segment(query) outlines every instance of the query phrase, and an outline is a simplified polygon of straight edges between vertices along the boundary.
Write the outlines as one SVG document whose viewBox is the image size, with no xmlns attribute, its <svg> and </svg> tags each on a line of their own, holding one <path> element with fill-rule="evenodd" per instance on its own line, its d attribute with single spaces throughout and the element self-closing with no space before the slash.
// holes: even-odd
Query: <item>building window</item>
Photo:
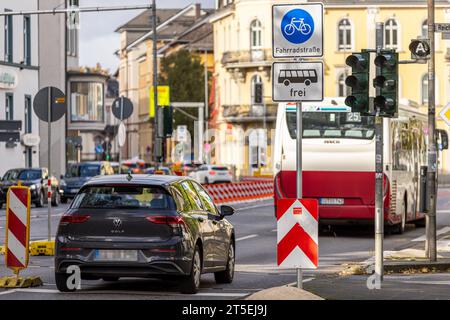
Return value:
<svg viewBox="0 0 450 320">
<path fill-rule="evenodd" d="M 399 48 L 399 44 L 398 33 L 399 28 L 398 24 L 395 19 L 388 19 L 385 25 L 385 47 L 388 49 L 397 49 Z"/>
<path fill-rule="evenodd" d="M 9 62 L 13 62 L 13 16 L 5 16 L 4 19 L 4 51 L 5 61 Z M 7 12 L 12 10 L 9 10 L 5 9 L 6 13 Z"/>
<path fill-rule="evenodd" d="M 13 120 L 14 118 L 14 107 L 13 94 L 11 93 L 6 93 L 5 98 L 6 98 L 5 105 L 5 120 Z"/>
<path fill-rule="evenodd" d="M 31 20 L 30 16 L 24 16 L 23 25 L 23 30 L 24 38 L 23 36 L 24 60 L 24 64 L 29 65 L 31 65 Z"/>
<path fill-rule="evenodd" d="M 338 78 L 338 96 L 341 97 L 347 97 L 349 94 L 350 96 L 350 87 L 349 87 L 345 84 L 345 80 L 347 76 L 348 75 L 344 72 L 340 74 Z"/>
<path fill-rule="evenodd" d="M 347 19 L 343 19 L 339 21 L 338 28 L 338 50 L 341 51 L 347 51 L 352 50 L 352 28 L 349 20 Z"/>
<path fill-rule="evenodd" d="M 27 95 L 25 97 L 25 109 L 24 107 L 25 116 L 24 127 L 25 133 L 31 133 L 32 131 L 32 109 L 31 96 Z"/>
<path fill-rule="evenodd" d="M 263 90 L 262 85 L 263 87 L 262 78 L 260 75 L 254 75 L 251 80 L 251 100 L 252 104 L 260 104 L 261 102 L 262 101 L 257 101 L 256 90 L 257 92 L 257 86 L 261 86 L 261 90 L 262 88 Z"/>
<path fill-rule="evenodd" d="M 70 88 L 71 96 L 71 122 L 104 122 L 104 87 L 102 83 L 90 82 L 71 82 Z"/>
<path fill-rule="evenodd" d="M 251 24 L 250 31 L 251 29 L 251 49 L 253 50 L 262 48 L 262 26 L 260 21 L 258 20 L 253 20 Z"/>
<path fill-rule="evenodd" d="M 428 103 L 428 74 L 424 74 L 422 77 L 421 82 L 421 86 L 422 104 L 424 105 Z"/>
</svg>

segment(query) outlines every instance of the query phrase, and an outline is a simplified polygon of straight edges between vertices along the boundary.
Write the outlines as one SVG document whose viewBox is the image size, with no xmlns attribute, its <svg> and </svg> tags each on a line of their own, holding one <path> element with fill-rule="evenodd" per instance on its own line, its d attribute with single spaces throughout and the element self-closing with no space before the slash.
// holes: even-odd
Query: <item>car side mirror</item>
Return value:
<svg viewBox="0 0 450 320">
<path fill-rule="evenodd" d="M 220 208 L 220 214 L 222 217 L 229 216 L 233 215 L 235 211 L 236 210 L 232 207 L 227 205 L 222 205 Z"/>
</svg>

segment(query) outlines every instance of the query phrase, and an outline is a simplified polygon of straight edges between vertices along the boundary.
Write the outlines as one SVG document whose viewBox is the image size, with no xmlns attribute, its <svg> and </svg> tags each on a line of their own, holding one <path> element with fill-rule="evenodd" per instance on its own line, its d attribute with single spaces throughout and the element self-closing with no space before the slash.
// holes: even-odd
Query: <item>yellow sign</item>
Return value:
<svg viewBox="0 0 450 320">
<path fill-rule="evenodd" d="M 168 86 L 158 86 L 157 88 L 158 104 L 160 106 L 169 106 L 170 104 L 170 87 Z M 152 118 L 155 116 L 154 95 L 154 90 L 152 85 L 150 88 L 149 115 L 149 117 Z"/>
</svg>

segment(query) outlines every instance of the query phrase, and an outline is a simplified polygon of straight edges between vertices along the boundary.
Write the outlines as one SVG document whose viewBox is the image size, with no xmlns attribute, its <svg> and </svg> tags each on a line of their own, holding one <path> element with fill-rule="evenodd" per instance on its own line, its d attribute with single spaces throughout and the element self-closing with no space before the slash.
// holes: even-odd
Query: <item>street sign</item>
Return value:
<svg viewBox="0 0 450 320">
<path fill-rule="evenodd" d="M 29 236 L 31 196 L 29 188 L 22 186 L 13 186 L 9 188 L 7 195 L 6 221 L 5 262 L 6 266 L 11 269 L 17 274 L 20 270 L 26 268 L 28 265 L 29 251 Z"/>
<path fill-rule="evenodd" d="M 322 101 L 324 96 L 323 87 L 323 64 L 320 60 L 315 62 L 277 62 L 273 63 L 272 72 L 272 84 L 273 88 L 272 93 L 273 95 L 272 100 L 276 102 L 291 102 Z"/>
<path fill-rule="evenodd" d="M 170 105 L 170 87 L 168 86 L 158 86 L 157 89 L 158 102 L 158 106 L 164 107 Z M 154 95 L 154 90 L 152 85 L 150 88 L 149 110 L 149 117 L 153 118 L 155 116 Z"/>
<path fill-rule="evenodd" d="M 118 143 L 120 147 L 123 147 L 125 143 L 126 139 L 126 128 L 124 124 L 122 123 L 120 123 L 118 129 Z"/>
<path fill-rule="evenodd" d="M 436 23 L 434 24 L 435 28 L 435 32 L 441 33 L 439 32 L 446 33 L 450 33 L 450 23 Z"/>
<path fill-rule="evenodd" d="M 450 103 L 443 108 L 439 114 L 440 116 L 449 127 L 450 125 Z"/>
<path fill-rule="evenodd" d="M 41 121 L 48 122 L 48 114 L 49 104 L 50 102 L 51 118 L 51 122 L 55 122 L 64 116 L 66 112 L 66 100 L 65 96 L 63 92 L 57 88 L 53 87 L 45 87 L 38 91 L 33 101 L 33 107 L 34 111 L 38 117 Z M 50 94 L 48 93 L 50 89 Z"/>
<path fill-rule="evenodd" d="M 21 140 L 24 146 L 30 147 L 34 147 L 39 145 L 40 141 L 40 139 L 39 135 L 30 133 L 23 135 Z"/>
<path fill-rule="evenodd" d="M 428 39 L 412 39 L 410 45 L 409 44 L 409 49 L 411 52 L 411 58 L 414 59 L 420 60 L 429 59 L 431 50 L 430 48 L 429 41 Z"/>
<path fill-rule="evenodd" d="M 273 49 L 272 54 L 274 58 L 297 57 L 323 57 L 323 3 L 307 3 L 309 4 L 287 5 L 272 5 L 272 47 Z"/>
<path fill-rule="evenodd" d="M 177 126 L 177 141 L 182 142 L 186 142 L 187 140 L 187 126 L 185 125 L 181 125 Z"/>
<path fill-rule="evenodd" d="M 124 120 L 130 117 L 133 112 L 133 104 L 130 99 L 129 99 L 125 97 L 120 97 L 115 99 L 112 105 L 112 112 L 115 117 L 120 120 Z"/>
<path fill-rule="evenodd" d="M 318 266 L 318 203 L 316 199 L 290 199 L 286 198 L 277 200 L 277 263 L 280 268 L 297 268 L 316 269 Z"/>
</svg>

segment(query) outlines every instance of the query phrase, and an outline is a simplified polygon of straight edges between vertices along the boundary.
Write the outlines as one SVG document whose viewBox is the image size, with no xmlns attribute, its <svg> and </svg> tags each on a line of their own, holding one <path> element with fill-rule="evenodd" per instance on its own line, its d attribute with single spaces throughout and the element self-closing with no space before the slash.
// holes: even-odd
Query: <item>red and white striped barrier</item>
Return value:
<svg viewBox="0 0 450 320">
<path fill-rule="evenodd" d="M 318 204 L 316 199 L 279 199 L 277 202 L 277 258 L 278 266 L 284 268 L 297 268 L 314 269 L 318 267 Z"/>
<path fill-rule="evenodd" d="M 16 273 L 28 266 L 29 250 L 29 234 L 31 198 L 29 188 L 20 186 L 13 186 L 9 188 L 7 195 L 6 223 L 5 260 L 6 266 L 11 269 Z"/>
<path fill-rule="evenodd" d="M 234 203 L 247 201 L 259 199 L 272 198 L 273 196 L 273 181 L 257 180 L 259 181 L 249 181 L 232 183 L 212 184 L 208 184 L 203 186 L 209 193 L 212 197 L 215 203 L 219 204 L 226 203 Z"/>
</svg>

